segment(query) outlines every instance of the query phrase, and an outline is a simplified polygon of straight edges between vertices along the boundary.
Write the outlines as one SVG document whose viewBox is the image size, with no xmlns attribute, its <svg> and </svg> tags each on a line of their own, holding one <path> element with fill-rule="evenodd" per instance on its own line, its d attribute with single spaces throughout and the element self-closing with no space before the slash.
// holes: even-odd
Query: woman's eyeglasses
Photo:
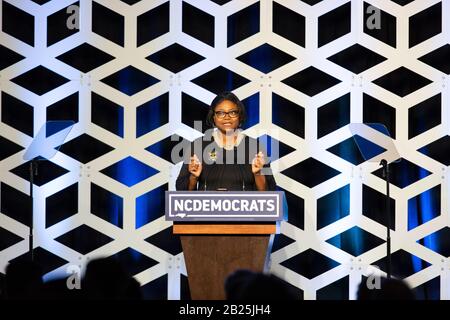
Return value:
<svg viewBox="0 0 450 320">
<path fill-rule="evenodd" d="M 227 115 L 231 118 L 235 118 L 239 116 L 239 110 L 232 110 L 228 112 L 222 111 L 215 111 L 215 116 L 220 119 L 224 119 L 226 116 Z"/>
</svg>

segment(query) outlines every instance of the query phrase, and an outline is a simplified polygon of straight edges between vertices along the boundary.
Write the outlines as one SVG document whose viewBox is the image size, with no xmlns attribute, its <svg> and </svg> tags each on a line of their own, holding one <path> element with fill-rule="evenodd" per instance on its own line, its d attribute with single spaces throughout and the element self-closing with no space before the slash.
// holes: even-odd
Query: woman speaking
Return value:
<svg viewBox="0 0 450 320">
<path fill-rule="evenodd" d="M 239 191 L 262 191 L 275 190 L 275 181 L 268 165 L 265 161 L 265 155 L 259 148 L 256 140 L 243 134 L 240 128 L 246 119 L 245 107 L 235 94 L 229 92 L 225 92 L 218 95 L 212 102 L 206 120 L 207 124 L 215 128 L 191 144 L 191 155 L 189 163 L 183 165 L 176 182 L 176 190 Z M 201 145 L 201 150 L 196 149 L 194 145 Z"/>
</svg>

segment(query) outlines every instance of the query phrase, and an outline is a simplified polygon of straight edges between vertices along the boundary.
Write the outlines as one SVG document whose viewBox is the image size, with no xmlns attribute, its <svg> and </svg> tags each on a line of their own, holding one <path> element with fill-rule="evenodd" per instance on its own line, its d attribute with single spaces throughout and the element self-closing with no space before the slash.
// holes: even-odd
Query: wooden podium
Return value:
<svg viewBox="0 0 450 320">
<path fill-rule="evenodd" d="M 263 271 L 267 265 L 270 252 L 269 243 L 270 235 L 276 233 L 276 222 L 268 224 L 247 224 L 243 223 L 237 224 L 173 224 L 173 233 L 180 235 L 186 265 L 191 296 L 192 300 L 225 300 L 224 282 L 227 276 L 238 269 L 246 269 L 259 272 Z"/>
</svg>

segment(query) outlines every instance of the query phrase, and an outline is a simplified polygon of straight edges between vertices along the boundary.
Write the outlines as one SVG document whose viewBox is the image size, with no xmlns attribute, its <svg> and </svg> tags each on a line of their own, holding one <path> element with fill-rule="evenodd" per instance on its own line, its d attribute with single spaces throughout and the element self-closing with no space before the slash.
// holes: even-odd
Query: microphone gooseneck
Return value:
<svg viewBox="0 0 450 320">
<path fill-rule="evenodd" d="M 207 183 L 210 172 L 210 170 L 208 170 L 212 168 L 208 168 L 207 167 L 205 163 L 203 167 L 204 178 L 204 182 L 203 191 L 207 191 Z"/>
<path fill-rule="evenodd" d="M 239 168 L 240 177 L 242 182 L 242 191 L 245 191 L 245 175 L 243 171 L 242 164 L 241 166 L 238 162 L 237 164 L 237 165 Z M 236 148 L 235 146 L 234 151 L 237 152 L 237 147 Z M 237 160 L 237 158 L 236 155 L 234 159 Z M 235 161 L 237 162 L 239 161 Z M 245 166 L 245 163 L 244 164 Z"/>
</svg>

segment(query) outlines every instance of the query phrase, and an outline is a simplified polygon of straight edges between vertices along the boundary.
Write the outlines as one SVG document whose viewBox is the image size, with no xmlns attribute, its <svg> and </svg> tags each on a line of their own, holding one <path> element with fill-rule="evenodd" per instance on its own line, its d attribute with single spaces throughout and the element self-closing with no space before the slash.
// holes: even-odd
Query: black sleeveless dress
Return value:
<svg viewBox="0 0 450 320">
<path fill-rule="evenodd" d="M 214 191 L 218 190 L 235 191 L 257 191 L 254 176 L 251 169 L 251 162 L 256 154 L 260 151 L 255 139 L 244 135 L 239 144 L 232 149 L 226 149 L 218 145 L 214 140 L 210 141 L 205 141 L 202 137 L 191 143 L 190 153 L 191 157 L 195 153 L 202 163 L 203 168 L 196 187 L 194 190 Z M 176 190 L 188 190 L 190 172 L 188 170 L 188 163 L 187 158 L 181 169 L 178 177 L 176 181 Z M 266 180 L 266 191 L 274 191 L 277 187 L 273 176 L 271 173 L 269 164 L 265 164 L 265 170 L 271 174 L 265 174 Z M 196 142 L 201 147 L 201 151 L 193 146 Z M 264 150 L 260 150 L 265 154 Z"/>
</svg>

